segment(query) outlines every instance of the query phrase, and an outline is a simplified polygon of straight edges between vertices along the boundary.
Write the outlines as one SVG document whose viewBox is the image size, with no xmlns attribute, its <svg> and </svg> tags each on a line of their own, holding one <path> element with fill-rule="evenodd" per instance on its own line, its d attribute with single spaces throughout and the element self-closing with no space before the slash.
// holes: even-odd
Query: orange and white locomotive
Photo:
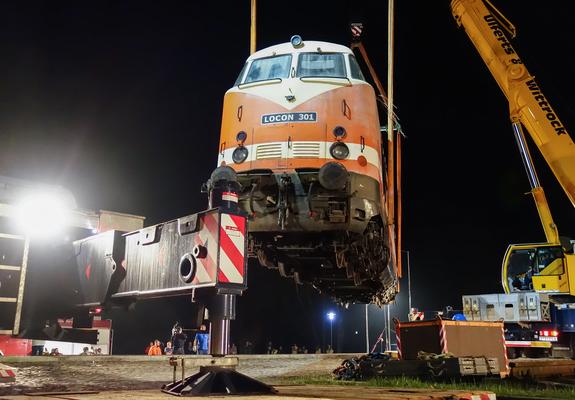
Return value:
<svg viewBox="0 0 575 400">
<path fill-rule="evenodd" d="M 326 42 L 304 41 L 295 35 L 290 42 L 262 49 L 249 57 L 233 87 L 227 91 L 224 101 L 218 169 L 232 167 L 239 186 L 239 206 L 249 214 L 250 252 L 266 267 L 278 269 L 283 276 L 292 277 L 299 283 L 308 283 L 342 303 L 359 302 L 387 302 L 395 296 L 396 281 L 389 265 L 389 245 L 385 227 L 382 144 L 376 97 L 372 86 L 367 83 L 352 52 L 348 47 Z"/>
</svg>

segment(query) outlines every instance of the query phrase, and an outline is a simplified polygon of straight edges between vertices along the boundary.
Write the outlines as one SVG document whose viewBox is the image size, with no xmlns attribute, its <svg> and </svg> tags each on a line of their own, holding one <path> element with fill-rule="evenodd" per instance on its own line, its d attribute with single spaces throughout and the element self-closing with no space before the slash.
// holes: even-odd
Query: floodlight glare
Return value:
<svg viewBox="0 0 575 400">
<path fill-rule="evenodd" d="M 328 314 L 327 312 L 327 316 L 330 321 L 333 321 L 335 319 L 335 315 L 337 315 L 333 312 L 329 312 Z"/>
<path fill-rule="evenodd" d="M 56 234 L 61 233 L 69 218 L 69 211 L 66 200 L 54 192 L 39 192 L 35 193 L 31 193 L 24 198 L 17 206 L 17 223 L 24 234 L 34 237 L 47 237 Z"/>
</svg>

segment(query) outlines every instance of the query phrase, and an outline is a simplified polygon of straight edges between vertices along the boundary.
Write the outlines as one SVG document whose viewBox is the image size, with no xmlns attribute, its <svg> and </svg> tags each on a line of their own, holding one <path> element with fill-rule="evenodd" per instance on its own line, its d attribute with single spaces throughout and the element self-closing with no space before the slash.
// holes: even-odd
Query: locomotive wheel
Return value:
<svg viewBox="0 0 575 400">
<path fill-rule="evenodd" d="M 290 267 L 289 270 L 286 266 L 284 262 L 278 262 L 278 269 L 281 277 L 291 277 L 292 275 L 292 270 Z"/>
<path fill-rule="evenodd" d="M 359 286 L 362 284 L 363 280 L 360 273 L 355 271 L 353 273 L 354 284 L 357 286 Z"/>
<path fill-rule="evenodd" d="M 354 275 L 354 268 L 353 263 L 349 262 L 347 262 L 345 267 L 346 269 L 346 274 L 347 278 L 352 278 Z"/>
<path fill-rule="evenodd" d="M 303 280 L 301 279 L 300 272 L 298 271 L 294 271 L 293 276 L 295 283 L 299 285 L 303 285 Z"/>
<path fill-rule="evenodd" d="M 259 263 L 263 266 L 271 269 L 276 268 L 276 265 L 271 261 L 269 256 L 264 249 L 259 249 L 257 252 L 257 258 Z"/>
</svg>

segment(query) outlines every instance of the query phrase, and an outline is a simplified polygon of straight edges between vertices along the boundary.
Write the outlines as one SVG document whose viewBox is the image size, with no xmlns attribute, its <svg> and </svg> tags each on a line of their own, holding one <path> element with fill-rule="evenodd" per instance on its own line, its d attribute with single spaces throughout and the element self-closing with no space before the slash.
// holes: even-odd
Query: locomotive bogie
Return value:
<svg viewBox="0 0 575 400">
<path fill-rule="evenodd" d="M 270 171 L 257 174 L 238 174 L 238 181 L 243 189 L 239 197 L 240 207 L 250 214 L 250 232 L 282 232 L 286 234 L 293 232 L 320 232 L 328 230 L 362 233 L 370 220 L 379 214 L 380 207 L 379 196 L 379 183 L 374 179 L 362 174 L 350 173 L 345 186 L 342 190 L 330 190 L 323 188 L 318 179 L 318 171 L 306 170 L 275 174 Z M 289 210 L 283 229 L 278 225 L 278 205 L 281 195 L 282 178 L 289 186 L 285 188 Z"/>
</svg>

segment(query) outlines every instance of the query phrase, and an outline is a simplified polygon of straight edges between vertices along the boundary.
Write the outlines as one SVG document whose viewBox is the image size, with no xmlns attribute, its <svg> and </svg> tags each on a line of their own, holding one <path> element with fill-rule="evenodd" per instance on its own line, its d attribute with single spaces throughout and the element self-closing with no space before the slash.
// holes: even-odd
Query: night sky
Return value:
<svg viewBox="0 0 575 400">
<path fill-rule="evenodd" d="M 74 193 L 81 208 L 111 210 L 147 216 L 148 225 L 205 209 L 208 200 L 198 191 L 216 164 L 223 95 L 234 81 L 249 53 L 249 0 L 229 2 L 141 1 L 2 1 L 0 5 L 0 174 L 65 186 Z M 529 190 L 509 123 L 507 101 L 463 31 L 458 29 L 450 14 L 449 1 L 396 1 L 396 48 L 395 103 L 407 139 L 404 143 L 404 246 L 411 254 L 413 305 L 423 310 L 437 310 L 447 305 L 460 307 L 461 295 L 500 292 L 500 264 L 507 244 L 545 240 Z M 248 339 L 261 348 L 269 339 L 286 347 L 294 342 L 310 347 L 329 343 L 329 325 L 324 318 L 328 309 L 337 311 L 333 337 L 340 350 L 363 351 L 363 306 L 342 310 L 312 291 L 253 265 L 250 271 L 249 290 L 239 302 L 238 321 L 233 323 L 232 340 L 239 344 Z M 498 2 L 503 13 L 514 23 L 520 33 L 513 45 L 569 130 L 575 133 L 575 53 L 572 48 L 573 25 L 567 3 L 556 0 L 543 3 L 527 1 Z M 295 1 L 282 3 L 260 0 L 258 12 L 258 49 L 286 41 L 295 33 L 306 39 L 349 44 L 348 23 L 359 20 L 365 24 L 365 45 L 382 79 L 386 81 L 386 1 Z M 165 339 L 174 321 L 185 319 L 186 299 L 142 304 L 132 313 L 114 313 L 116 352 L 141 352 L 148 340 L 158 337 Z M 573 209 L 534 146 L 531 150 L 561 235 L 575 235 Z M 373 341 L 382 329 L 382 312 L 372 305 L 370 332 Z M 404 317 L 407 307 L 406 283 L 393 310 Z"/>
</svg>

